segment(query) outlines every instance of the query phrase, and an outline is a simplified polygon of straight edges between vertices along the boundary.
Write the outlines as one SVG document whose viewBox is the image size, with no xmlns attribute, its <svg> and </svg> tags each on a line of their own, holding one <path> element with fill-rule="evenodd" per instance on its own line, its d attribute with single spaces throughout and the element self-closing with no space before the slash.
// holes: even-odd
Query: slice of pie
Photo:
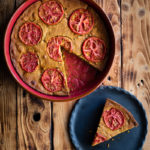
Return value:
<svg viewBox="0 0 150 150">
<path fill-rule="evenodd" d="M 102 116 L 101 116 L 99 124 L 93 141 L 92 144 L 92 146 L 94 146 L 98 144 L 108 140 L 115 136 L 128 130 L 138 126 L 138 124 L 131 113 L 125 108 L 116 102 L 112 100 L 108 99 L 107 98 L 103 111 Z"/>
<path fill-rule="evenodd" d="M 65 69 L 67 77 L 67 81 L 68 85 L 69 88 L 71 93 L 78 91 L 84 91 L 84 89 L 85 89 L 90 86 L 90 85 L 96 78 L 98 74 L 98 70 L 88 64 L 77 56 L 65 50 L 62 50 L 63 57 Z"/>
</svg>

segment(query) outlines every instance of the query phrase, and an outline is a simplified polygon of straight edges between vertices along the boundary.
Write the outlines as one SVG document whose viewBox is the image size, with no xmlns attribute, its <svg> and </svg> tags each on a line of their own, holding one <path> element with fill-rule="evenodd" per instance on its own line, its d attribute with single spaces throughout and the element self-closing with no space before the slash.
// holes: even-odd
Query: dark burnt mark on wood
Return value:
<svg viewBox="0 0 150 150">
<path fill-rule="evenodd" d="M 48 146 L 44 144 L 43 146 L 43 150 L 49 150 L 49 147 Z"/>
<path fill-rule="evenodd" d="M 131 78 L 130 73 L 131 75 L 130 71 L 127 71 L 127 75 L 126 78 L 129 82 L 130 76 Z"/>
<path fill-rule="evenodd" d="M 5 123 L 1 122 L 1 134 L 4 135 L 4 124 Z"/>
<path fill-rule="evenodd" d="M 25 141 L 26 148 L 27 146 L 29 150 L 36 150 L 35 142 L 34 141 L 33 137 L 30 133 L 29 130 L 25 124 L 25 134 L 27 141 Z"/>
<path fill-rule="evenodd" d="M 118 25 L 117 21 L 115 20 L 113 20 L 111 21 L 113 26 Z"/>
<path fill-rule="evenodd" d="M 146 66 L 143 68 L 147 71 L 148 70 L 148 66 Z"/>
<path fill-rule="evenodd" d="M 50 121 L 50 115 L 47 113 L 44 117 L 44 121 L 45 123 L 49 123 Z"/>
<path fill-rule="evenodd" d="M 124 32 L 122 35 L 122 39 L 123 41 L 126 37 L 126 34 Z"/>
<path fill-rule="evenodd" d="M 132 79 L 134 83 L 135 83 L 137 75 L 137 71 L 136 73 L 134 70 Z"/>
<path fill-rule="evenodd" d="M 31 145 L 29 145 L 28 148 L 30 150 L 36 150 L 36 147 L 34 147 Z"/>
<path fill-rule="evenodd" d="M 31 83 L 33 85 L 35 85 L 35 81 L 32 80 Z"/>
<path fill-rule="evenodd" d="M 134 41 L 133 36 L 133 16 L 131 14 L 130 19 L 130 27 L 131 31 L 130 38 L 131 43 L 133 43 L 133 39 Z"/>
<path fill-rule="evenodd" d="M 108 17 L 111 22 L 112 19 L 113 14 L 112 13 L 108 13 Z"/>
<path fill-rule="evenodd" d="M 132 70 L 130 73 L 130 79 L 133 80 L 134 74 Z"/>
<path fill-rule="evenodd" d="M 0 144 L 4 144 L 4 139 L 2 137 L 0 140 Z"/>
<path fill-rule="evenodd" d="M 44 109 L 45 108 L 44 104 L 42 100 L 30 94 L 29 96 L 31 100 L 31 103 L 34 104 L 38 105 L 38 106 L 43 108 Z"/>
<path fill-rule="evenodd" d="M 131 6 L 133 6 L 134 0 L 131 0 Z"/>
<path fill-rule="evenodd" d="M 118 5 L 120 8 L 121 4 L 121 0 L 117 0 Z"/>
<path fill-rule="evenodd" d="M 132 50 L 130 50 L 129 55 L 129 59 L 133 58 L 132 57 Z"/>
<path fill-rule="evenodd" d="M 53 113 L 53 118 L 57 117 L 56 116 L 56 113 Z"/>
<path fill-rule="evenodd" d="M 142 17 L 145 15 L 145 10 L 142 8 L 141 8 L 138 13 L 139 16 Z"/>
<path fill-rule="evenodd" d="M 63 150 L 68 150 L 68 146 L 67 145 L 63 145 Z"/>
<path fill-rule="evenodd" d="M 125 82 L 131 82 L 135 83 L 135 81 L 137 76 L 137 72 L 133 71 L 132 72 L 129 68 L 129 70 L 124 72 L 123 76 L 124 78 L 124 83 L 126 79 L 127 81 Z"/>
<path fill-rule="evenodd" d="M 41 141 L 43 140 L 43 137 L 41 133 L 39 132 L 38 131 L 37 138 L 40 142 Z"/>
<path fill-rule="evenodd" d="M 147 33 L 148 37 L 147 35 L 149 44 L 150 42 L 150 25 L 148 24 L 146 25 L 147 31 L 148 35 Z"/>
<path fill-rule="evenodd" d="M 127 3 L 123 3 L 122 6 L 122 10 L 125 11 L 129 11 L 129 5 Z"/>
<path fill-rule="evenodd" d="M 23 102 L 23 115 L 26 116 L 27 116 L 28 110 L 28 108 L 26 102 L 28 100 L 24 99 Z"/>
</svg>

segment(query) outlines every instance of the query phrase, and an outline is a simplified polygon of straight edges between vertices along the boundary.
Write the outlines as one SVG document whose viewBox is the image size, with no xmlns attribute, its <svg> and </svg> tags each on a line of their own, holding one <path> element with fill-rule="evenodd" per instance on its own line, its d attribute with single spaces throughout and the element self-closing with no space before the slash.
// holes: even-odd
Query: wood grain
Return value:
<svg viewBox="0 0 150 150">
<path fill-rule="evenodd" d="M 74 149 L 73 145 L 71 143 L 68 132 L 69 131 L 68 128 L 68 123 L 70 114 L 74 104 L 76 103 L 74 102 L 61 102 L 63 103 L 58 102 L 54 102 L 53 105 L 53 117 L 54 129 L 53 133 L 54 132 L 53 136 L 54 150 L 69 150 Z"/>
<path fill-rule="evenodd" d="M 29 94 L 25 91 L 22 88 L 18 87 L 17 94 L 17 106 L 18 110 L 17 119 L 17 130 L 18 128 L 17 141 L 18 145 L 17 145 L 19 150 L 31 150 L 29 149 L 36 150 L 49 150 L 51 147 L 51 133 L 50 135 L 51 129 L 51 107 L 50 102 L 46 101 L 43 101 L 43 100 L 33 96 Z"/>
<path fill-rule="evenodd" d="M 14 80 L 12 80 L 12 78 L 7 68 L 6 64 L 4 60 L 3 53 L 3 41 L 5 28 L 9 19 L 10 19 L 11 14 L 14 12 L 14 8 L 15 0 L 6 0 L 4 1 L 0 0 L 0 40 L 1 38 L 0 43 L 1 47 L 0 54 L 1 58 L 0 59 L 0 150 L 3 150 L 16 149 L 16 84 Z"/>
<path fill-rule="evenodd" d="M 123 88 L 133 93 L 142 103 L 147 113 L 147 116 L 150 123 L 150 100 L 150 98 L 149 100 L 150 94 L 150 17 L 149 19 L 150 13 L 150 1 L 148 0 L 122 0 L 122 31 L 123 57 L 122 84 Z M 150 124 L 149 125 L 149 130 L 148 134 L 147 139 L 144 145 L 143 150 L 149 150 L 150 146 Z"/>
<path fill-rule="evenodd" d="M 108 80 L 107 77 L 103 84 L 108 85 L 112 85 L 117 86 L 121 85 L 120 83 L 121 65 L 120 44 L 120 36 L 121 38 L 120 31 L 120 9 L 117 0 L 104 0 L 106 1 L 100 0 L 95 1 L 102 7 L 108 16 L 113 26 L 114 32 L 115 30 L 116 42 L 116 51 L 115 60 L 112 68 L 108 76 Z M 74 148 L 71 143 L 68 133 L 68 123 L 71 111 L 75 103 L 76 102 L 66 102 L 64 103 L 53 103 L 53 113 L 54 131 L 54 139 L 53 137 L 54 149 L 57 150 L 69 150 L 74 149 Z"/>
</svg>

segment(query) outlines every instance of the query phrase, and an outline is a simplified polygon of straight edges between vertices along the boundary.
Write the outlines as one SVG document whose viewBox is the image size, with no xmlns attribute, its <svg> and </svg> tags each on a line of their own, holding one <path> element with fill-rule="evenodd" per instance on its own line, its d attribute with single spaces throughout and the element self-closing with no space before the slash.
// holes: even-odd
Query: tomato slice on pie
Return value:
<svg viewBox="0 0 150 150">
<path fill-rule="evenodd" d="M 60 46 L 60 42 L 58 38 L 56 37 L 52 37 L 49 41 L 47 47 L 47 51 L 50 58 L 56 61 L 61 62 L 62 61 L 61 56 Z"/>
<path fill-rule="evenodd" d="M 57 1 L 51 0 L 53 1 L 48 1 L 42 4 L 39 9 L 39 16 L 43 22 L 49 25 L 53 25 L 59 23 L 63 17 L 64 13 L 64 11 L 62 5 Z"/>
<path fill-rule="evenodd" d="M 106 141 L 106 138 L 99 133 L 96 133 L 93 143 L 94 144 L 98 143 L 102 143 L 102 142 Z"/>
<path fill-rule="evenodd" d="M 73 32 L 80 35 L 88 34 L 93 28 L 94 24 L 94 19 L 91 13 L 86 9 L 80 8 L 82 9 L 78 9 L 74 11 L 71 15 L 69 19 L 69 26 L 72 32 Z"/>
<path fill-rule="evenodd" d="M 38 65 L 38 58 L 36 54 L 31 52 L 27 52 L 27 53 L 22 55 L 20 59 L 20 64 L 22 69 L 27 72 L 31 72 L 30 73 L 34 71 Z"/>
<path fill-rule="evenodd" d="M 70 52 L 72 52 L 72 48 L 73 49 L 71 38 L 70 40 L 68 37 L 61 36 L 59 36 L 57 37 L 60 42 L 60 46 L 64 49 Z"/>
<path fill-rule="evenodd" d="M 123 113 L 119 110 L 115 108 L 111 108 L 109 111 L 105 111 L 103 114 L 103 118 L 106 125 L 106 126 L 112 130 L 117 130 L 117 129 L 122 127 L 124 123 L 124 117 Z"/>
<path fill-rule="evenodd" d="M 42 83 L 46 90 L 48 90 L 50 92 L 56 92 L 61 91 L 64 86 L 64 78 L 61 72 L 56 69 L 47 69 L 43 74 L 41 79 Z"/>
<path fill-rule="evenodd" d="M 19 37 L 22 42 L 26 45 L 28 45 L 32 46 L 38 44 L 42 37 L 42 31 L 41 27 L 31 22 L 27 22 L 23 24 L 20 28 L 19 33 Z"/>
<path fill-rule="evenodd" d="M 102 115 L 100 119 L 100 121 L 98 125 L 94 140 L 93 141 L 92 146 L 96 145 L 110 139 L 115 136 L 128 130 L 138 126 L 138 124 L 131 113 L 125 108 L 121 105 L 114 101 L 109 99 L 107 99 L 104 107 Z"/>
<path fill-rule="evenodd" d="M 106 53 L 106 47 L 104 41 L 103 42 L 100 38 L 94 37 L 90 37 L 84 41 L 82 48 L 83 53 L 85 58 L 90 61 L 93 62 L 98 62 L 102 61 L 105 57 Z"/>
<path fill-rule="evenodd" d="M 60 48 L 65 48 L 63 49 L 70 51 L 71 53 L 72 49 L 72 43 L 70 39 L 66 37 L 60 36 L 56 37 L 52 37 L 49 41 L 47 47 L 47 51 L 50 58 L 56 61 L 61 62 L 62 60 L 61 56 L 61 52 Z"/>
</svg>

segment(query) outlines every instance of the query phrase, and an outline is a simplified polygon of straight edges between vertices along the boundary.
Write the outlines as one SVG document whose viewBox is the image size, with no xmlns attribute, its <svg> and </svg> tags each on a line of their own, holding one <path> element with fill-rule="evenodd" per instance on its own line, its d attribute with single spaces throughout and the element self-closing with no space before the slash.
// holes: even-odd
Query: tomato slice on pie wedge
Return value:
<svg viewBox="0 0 150 150">
<path fill-rule="evenodd" d="M 61 55 L 61 51 L 60 49 L 61 47 L 65 49 L 66 50 L 70 51 L 71 53 L 72 49 L 72 43 L 70 39 L 66 37 L 60 36 L 56 37 L 52 37 L 49 41 L 47 47 L 47 51 L 50 58 L 56 61 L 61 62 L 62 60 Z"/>
<path fill-rule="evenodd" d="M 104 41 L 99 38 L 95 37 L 89 37 L 89 38 L 85 40 L 82 47 L 82 51 L 84 55 L 84 57 L 88 60 L 92 62 L 98 62 L 102 61 L 105 57 L 106 53 L 106 47 Z"/>
<path fill-rule="evenodd" d="M 72 32 L 73 32 L 80 35 L 88 34 L 93 28 L 94 24 L 94 19 L 92 15 L 88 10 L 81 8 L 82 9 L 78 9 L 74 11 L 71 15 L 69 19 L 69 26 Z"/>
<path fill-rule="evenodd" d="M 28 45 L 32 46 L 38 44 L 42 37 L 42 31 L 41 27 L 31 22 L 27 22 L 23 24 L 20 28 L 19 33 L 19 37 L 22 42 L 26 45 Z"/>
<path fill-rule="evenodd" d="M 52 92 L 56 92 L 61 91 L 64 86 L 64 78 L 61 72 L 56 69 L 47 69 L 43 74 L 41 80 L 43 85 L 47 91 Z"/>
<path fill-rule="evenodd" d="M 93 140 L 93 145 L 97 143 L 101 143 L 107 140 L 106 139 L 106 138 L 99 133 L 96 133 L 94 141 Z"/>
<path fill-rule="evenodd" d="M 124 123 L 124 117 L 123 113 L 119 110 L 115 108 L 111 108 L 109 111 L 105 111 L 103 114 L 103 118 L 106 125 L 106 126 L 112 130 L 117 130 L 117 129 L 122 127 Z"/>
<path fill-rule="evenodd" d="M 36 68 L 38 65 L 38 58 L 36 54 L 31 52 L 29 52 L 27 53 L 22 55 L 20 59 L 20 64 L 22 69 L 27 72 L 33 72 Z"/>
<path fill-rule="evenodd" d="M 63 7 L 62 6 L 59 2 L 55 1 L 51 0 L 53 1 L 48 1 L 42 4 L 39 9 L 39 16 L 43 22 L 49 25 L 53 25 L 59 23 L 63 17 L 64 13 Z"/>
</svg>

